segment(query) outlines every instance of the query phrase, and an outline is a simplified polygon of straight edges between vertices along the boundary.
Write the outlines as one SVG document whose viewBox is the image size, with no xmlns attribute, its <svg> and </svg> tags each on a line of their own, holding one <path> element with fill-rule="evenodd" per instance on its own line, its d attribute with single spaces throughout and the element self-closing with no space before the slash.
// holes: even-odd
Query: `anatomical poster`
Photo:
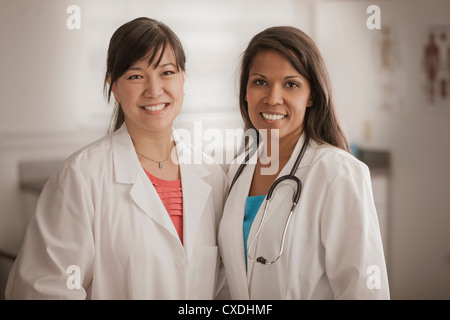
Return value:
<svg viewBox="0 0 450 320">
<path fill-rule="evenodd" d="M 429 108 L 442 109 L 450 110 L 450 25 L 437 25 L 433 26 L 430 26 L 426 31 L 423 48 L 422 69 L 422 88 L 426 103 L 425 105 Z"/>
</svg>

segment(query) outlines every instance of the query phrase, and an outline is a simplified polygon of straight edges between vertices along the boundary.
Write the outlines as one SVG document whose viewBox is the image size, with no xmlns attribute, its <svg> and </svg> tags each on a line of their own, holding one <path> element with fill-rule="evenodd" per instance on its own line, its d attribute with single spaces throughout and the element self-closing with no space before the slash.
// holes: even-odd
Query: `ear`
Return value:
<svg viewBox="0 0 450 320">
<path fill-rule="evenodd" d="M 117 92 L 116 87 L 116 83 L 114 83 L 111 88 L 111 90 L 114 96 L 115 101 L 119 103 L 120 103 L 120 99 Z M 111 86 L 111 78 L 109 77 L 107 77 L 107 81 L 109 86 Z"/>
<path fill-rule="evenodd" d="M 306 106 L 309 107 L 311 107 L 313 104 L 314 103 L 313 98 L 311 95 L 309 98 Z"/>
<path fill-rule="evenodd" d="M 186 71 L 184 70 L 182 72 L 183 84 L 184 86 L 186 79 Z"/>
</svg>

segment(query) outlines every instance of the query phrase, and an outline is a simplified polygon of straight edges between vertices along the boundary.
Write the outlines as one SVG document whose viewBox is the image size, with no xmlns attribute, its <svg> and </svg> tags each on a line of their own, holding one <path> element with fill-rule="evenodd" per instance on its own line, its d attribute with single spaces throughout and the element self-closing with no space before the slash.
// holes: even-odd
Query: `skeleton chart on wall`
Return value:
<svg viewBox="0 0 450 320">
<path fill-rule="evenodd" d="M 424 95 L 426 98 L 426 106 L 430 108 L 437 108 L 450 110 L 450 25 L 434 25 L 427 28 L 426 36 L 423 48 L 422 66 L 423 90 Z"/>
</svg>

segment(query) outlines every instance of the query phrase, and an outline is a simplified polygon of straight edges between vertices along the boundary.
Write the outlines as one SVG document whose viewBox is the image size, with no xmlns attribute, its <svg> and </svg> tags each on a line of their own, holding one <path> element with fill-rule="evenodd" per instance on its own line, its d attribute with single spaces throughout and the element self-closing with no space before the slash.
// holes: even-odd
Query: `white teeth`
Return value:
<svg viewBox="0 0 450 320">
<path fill-rule="evenodd" d="M 286 117 L 286 115 L 279 115 L 279 114 L 277 115 L 273 114 L 261 113 L 265 119 L 272 120 L 278 120 L 282 119 Z"/>
<path fill-rule="evenodd" d="M 166 105 L 167 104 L 159 104 L 155 106 L 143 106 L 144 109 L 148 111 L 158 111 L 163 110 Z"/>
</svg>

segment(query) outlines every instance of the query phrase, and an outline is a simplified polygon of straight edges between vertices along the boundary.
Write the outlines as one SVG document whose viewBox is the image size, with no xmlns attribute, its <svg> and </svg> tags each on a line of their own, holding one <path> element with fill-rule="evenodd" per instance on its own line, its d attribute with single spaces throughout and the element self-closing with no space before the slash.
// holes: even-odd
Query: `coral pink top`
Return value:
<svg viewBox="0 0 450 320">
<path fill-rule="evenodd" d="M 182 190 L 181 179 L 173 181 L 169 181 L 158 178 L 152 175 L 144 169 L 147 175 L 155 188 L 169 215 L 178 233 L 181 243 L 183 243 L 183 203 Z"/>
</svg>

